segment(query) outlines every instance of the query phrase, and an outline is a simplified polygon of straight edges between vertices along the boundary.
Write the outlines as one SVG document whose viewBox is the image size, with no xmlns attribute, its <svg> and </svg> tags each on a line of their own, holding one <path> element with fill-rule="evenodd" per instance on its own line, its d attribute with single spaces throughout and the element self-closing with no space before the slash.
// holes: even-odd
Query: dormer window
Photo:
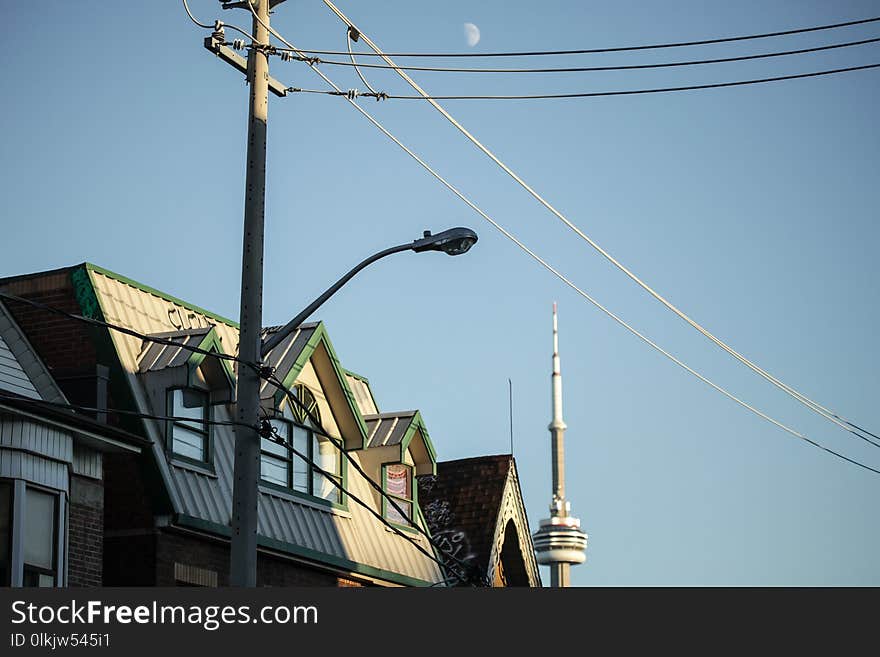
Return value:
<svg viewBox="0 0 880 657">
<path fill-rule="evenodd" d="M 208 421 L 210 410 L 208 394 L 204 391 L 191 388 L 179 388 L 168 391 L 168 415 L 179 419 L 169 421 L 168 436 L 169 448 L 173 455 L 199 462 L 208 462 L 210 451 L 210 434 Z"/>
<path fill-rule="evenodd" d="M 389 499 L 383 498 L 383 516 L 392 523 L 400 525 L 409 526 L 413 524 L 414 497 L 413 482 L 413 470 L 411 466 L 400 463 L 383 464 L 382 473 L 382 483 L 384 492 L 395 502 L 400 511 L 391 503 Z"/>
<path fill-rule="evenodd" d="M 314 417 L 320 424 L 320 413 L 316 398 L 305 385 L 297 384 L 293 391 L 302 404 L 286 400 L 283 404 L 281 417 L 270 420 L 272 425 L 285 442 L 292 446 L 294 451 L 271 440 L 261 438 L 261 477 L 264 482 L 334 503 L 341 503 L 342 470 L 340 449 L 332 439 L 322 434 L 311 418 Z M 315 466 L 325 471 L 326 475 L 318 470 Z"/>
</svg>

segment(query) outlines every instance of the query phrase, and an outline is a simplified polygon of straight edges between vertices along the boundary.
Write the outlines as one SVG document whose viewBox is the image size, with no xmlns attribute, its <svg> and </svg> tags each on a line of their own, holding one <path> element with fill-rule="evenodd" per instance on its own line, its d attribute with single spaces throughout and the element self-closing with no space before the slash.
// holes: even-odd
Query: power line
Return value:
<svg viewBox="0 0 880 657">
<path fill-rule="evenodd" d="M 746 409 L 795 437 L 803 440 L 809 444 L 848 462 L 880 475 L 879 470 L 845 456 L 828 448 L 780 422 L 742 400 L 707 378 L 664 349 L 609 310 L 538 255 L 508 231 L 438 173 L 419 156 L 405 145 L 368 112 L 355 102 L 353 98 L 347 98 L 350 104 L 377 128 L 397 145 L 450 191 L 528 255 L 564 283 L 624 328 L 667 358 L 706 384 Z M 341 89 L 319 69 L 312 67 L 314 71 L 328 84 L 340 94 L 344 95 Z M 288 46 L 295 49 L 293 45 L 272 28 L 271 33 Z"/>
<path fill-rule="evenodd" d="M 113 408 L 96 408 L 73 404 L 53 402 L 43 400 L 26 398 L 0 391 L 0 400 L 9 400 L 23 405 L 64 410 L 87 412 L 102 412 L 160 421 L 167 421 L 194 422 L 193 418 L 187 417 L 155 415 Z M 330 473 L 323 469 L 297 450 L 280 436 L 275 428 L 271 427 L 272 434 L 276 439 L 272 441 L 280 444 L 308 463 L 350 498 L 365 508 L 378 518 L 382 523 L 409 541 L 418 549 L 444 569 L 449 569 L 448 564 L 444 564 L 422 547 L 414 540 L 385 519 L 370 506 L 334 480 Z M 244 426 L 242 422 L 230 421 L 207 420 L 197 420 L 200 423 L 223 426 Z M 451 570 L 465 585 L 470 583 L 457 571 Z"/>
<path fill-rule="evenodd" d="M 23 297 L 0 291 L 0 298 L 29 305 L 52 313 L 95 326 L 105 328 L 150 342 L 182 349 L 206 356 L 241 364 L 259 371 L 259 366 L 241 359 L 236 356 L 220 352 L 210 351 L 194 346 L 185 344 L 169 339 L 141 333 L 126 327 L 100 320 L 69 312 L 47 304 Z"/>
<path fill-rule="evenodd" d="M 543 51 L 467 53 L 385 53 L 384 56 L 395 57 L 467 58 L 515 57 L 569 55 L 611 53 L 707 45 L 759 39 L 829 30 L 880 21 L 880 16 L 863 19 L 819 26 L 740 36 L 658 44 L 586 49 Z M 301 52 L 319 55 L 346 55 L 343 51 L 305 49 L 295 49 Z M 380 53 L 363 53 L 363 56 L 381 57 Z"/>
<path fill-rule="evenodd" d="M 191 417 L 158 415 L 114 408 L 99 408 L 67 403 L 54 402 L 38 399 L 32 399 L 10 394 L 0 390 L 0 398 L 23 404 L 89 413 L 106 413 L 159 421 L 170 421 L 191 423 L 201 423 L 218 426 L 244 426 L 244 424 L 236 421 L 212 420 L 208 419 L 200 420 L 195 420 Z"/>
<path fill-rule="evenodd" d="M 470 141 L 542 205 L 583 240 L 663 305 L 711 341 L 756 373 L 818 414 L 851 433 L 856 425 L 807 397 L 758 366 L 707 330 L 662 296 L 585 233 L 545 199 L 482 143 L 424 91 L 406 72 L 398 70 L 395 72 L 404 79 L 422 98 L 426 100 Z M 343 14 L 330 0 L 322 0 L 349 28 L 356 30 L 367 45 L 376 53 L 381 53 L 381 49 Z M 383 55 L 383 60 L 390 65 L 396 65 L 389 57 Z M 879 64 L 873 64 L 863 68 L 876 68 Z M 807 77 L 818 74 L 806 74 Z M 796 76 L 785 76 L 789 79 Z"/>
<path fill-rule="evenodd" d="M 512 74 L 590 72 L 636 70 L 681 67 L 746 61 L 819 52 L 880 42 L 880 36 L 862 40 L 793 50 L 709 59 L 645 64 L 573 67 L 527 68 L 484 68 L 417 66 L 408 65 L 402 66 L 391 66 L 384 64 L 356 63 L 351 47 L 351 41 L 347 40 L 351 62 L 328 60 L 300 55 L 290 59 L 310 63 L 352 67 L 392 70 L 461 73 L 475 73 Z M 280 52 L 292 52 L 292 49 L 275 49 Z M 362 76 L 362 81 L 369 86 Z"/>
<path fill-rule="evenodd" d="M 213 25 L 203 23 L 196 19 L 189 7 L 187 0 L 181 0 L 186 13 L 192 22 L 199 27 L 207 29 L 213 29 L 218 32 L 222 32 L 223 28 L 227 27 L 240 33 L 250 38 L 254 41 L 258 41 L 247 31 L 241 28 L 231 24 L 228 24 L 222 21 L 216 20 Z"/>
<path fill-rule="evenodd" d="M 671 87 L 614 91 L 562 93 L 555 94 L 467 95 L 400 95 L 381 92 L 356 92 L 356 97 L 370 97 L 378 99 L 431 101 L 442 100 L 520 100 L 563 99 L 668 93 L 750 85 L 822 76 L 876 68 L 880 68 L 880 63 L 828 70 L 815 72 L 740 81 Z M 321 93 L 335 96 L 348 94 L 340 91 L 336 92 L 313 90 L 306 90 L 290 86 L 286 91 L 304 93 Z"/>
</svg>

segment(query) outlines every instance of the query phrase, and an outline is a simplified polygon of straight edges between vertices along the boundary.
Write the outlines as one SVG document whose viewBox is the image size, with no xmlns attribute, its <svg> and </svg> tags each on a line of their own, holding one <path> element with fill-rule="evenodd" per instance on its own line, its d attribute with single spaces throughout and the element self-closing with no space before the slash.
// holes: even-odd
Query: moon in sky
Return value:
<svg viewBox="0 0 880 657">
<path fill-rule="evenodd" d="M 480 41 L 480 30 L 474 23 L 464 23 L 463 28 L 468 46 L 473 47 Z"/>
</svg>

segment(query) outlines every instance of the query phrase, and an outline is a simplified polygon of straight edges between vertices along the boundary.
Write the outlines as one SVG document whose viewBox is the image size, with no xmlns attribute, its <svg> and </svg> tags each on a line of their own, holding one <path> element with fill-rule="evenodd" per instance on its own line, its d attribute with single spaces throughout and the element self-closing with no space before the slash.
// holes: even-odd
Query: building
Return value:
<svg viewBox="0 0 880 657">
<path fill-rule="evenodd" d="M 238 333 L 235 322 L 91 264 L 83 265 L 0 280 L 1 291 L 127 329 L 129 333 L 85 323 L 20 302 L 8 301 L 9 310 L 58 384 L 59 392 L 74 404 L 93 409 L 106 399 L 106 423 L 142 438 L 147 445 L 138 453 L 115 453 L 104 458 L 103 585 L 226 585 L 228 576 L 234 421 L 235 375 Z M 436 452 L 419 411 L 380 412 L 367 379 L 343 368 L 322 322 L 302 325 L 269 353 L 265 364 L 272 368 L 275 381 L 262 384 L 261 395 L 264 422 L 289 448 L 268 434 L 262 439 L 259 493 L 257 580 L 259 585 L 429 586 L 449 583 L 450 573 L 441 566 L 449 556 L 432 540 L 419 498 L 420 478 L 437 474 Z M 484 517 L 494 527 L 496 518 Z"/>
<path fill-rule="evenodd" d="M 550 566 L 551 587 L 570 587 L 570 566 L 585 563 L 588 536 L 580 528 L 580 519 L 571 514 L 571 504 L 565 494 L 564 436 L 567 426 L 563 419 L 562 381 L 558 343 L 557 304 L 553 303 L 553 343 L 551 389 L 552 420 L 548 426 L 551 437 L 552 497 L 549 507 L 550 517 L 541 520 L 538 530 L 532 536 L 539 564 Z"/>
<path fill-rule="evenodd" d="M 438 541 L 442 550 L 493 586 L 542 586 L 531 538 L 513 455 L 505 454 L 462 459 L 437 463 L 437 475 L 419 476 L 419 500 L 433 537 Z"/>
<path fill-rule="evenodd" d="M 67 400 L 4 305 L 0 302 L 0 586 L 97 586 L 103 580 L 104 460 L 111 455 L 129 455 L 134 459 L 147 444 L 143 439 L 66 409 Z"/>
</svg>

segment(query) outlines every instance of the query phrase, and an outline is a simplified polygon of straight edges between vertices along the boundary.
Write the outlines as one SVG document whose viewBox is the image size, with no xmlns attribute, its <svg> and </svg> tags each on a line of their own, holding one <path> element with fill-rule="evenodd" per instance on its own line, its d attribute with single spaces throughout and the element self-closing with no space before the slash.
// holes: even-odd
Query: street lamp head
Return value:
<svg viewBox="0 0 880 657">
<path fill-rule="evenodd" d="M 422 239 L 415 240 L 410 248 L 416 252 L 432 250 L 445 252 L 449 255 L 459 255 L 467 252 L 478 240 L 478 236 L 473 230 L 463 227 L 456 227 L 434 235 L 429 231 L 425 231 Z"/>
</svg>

